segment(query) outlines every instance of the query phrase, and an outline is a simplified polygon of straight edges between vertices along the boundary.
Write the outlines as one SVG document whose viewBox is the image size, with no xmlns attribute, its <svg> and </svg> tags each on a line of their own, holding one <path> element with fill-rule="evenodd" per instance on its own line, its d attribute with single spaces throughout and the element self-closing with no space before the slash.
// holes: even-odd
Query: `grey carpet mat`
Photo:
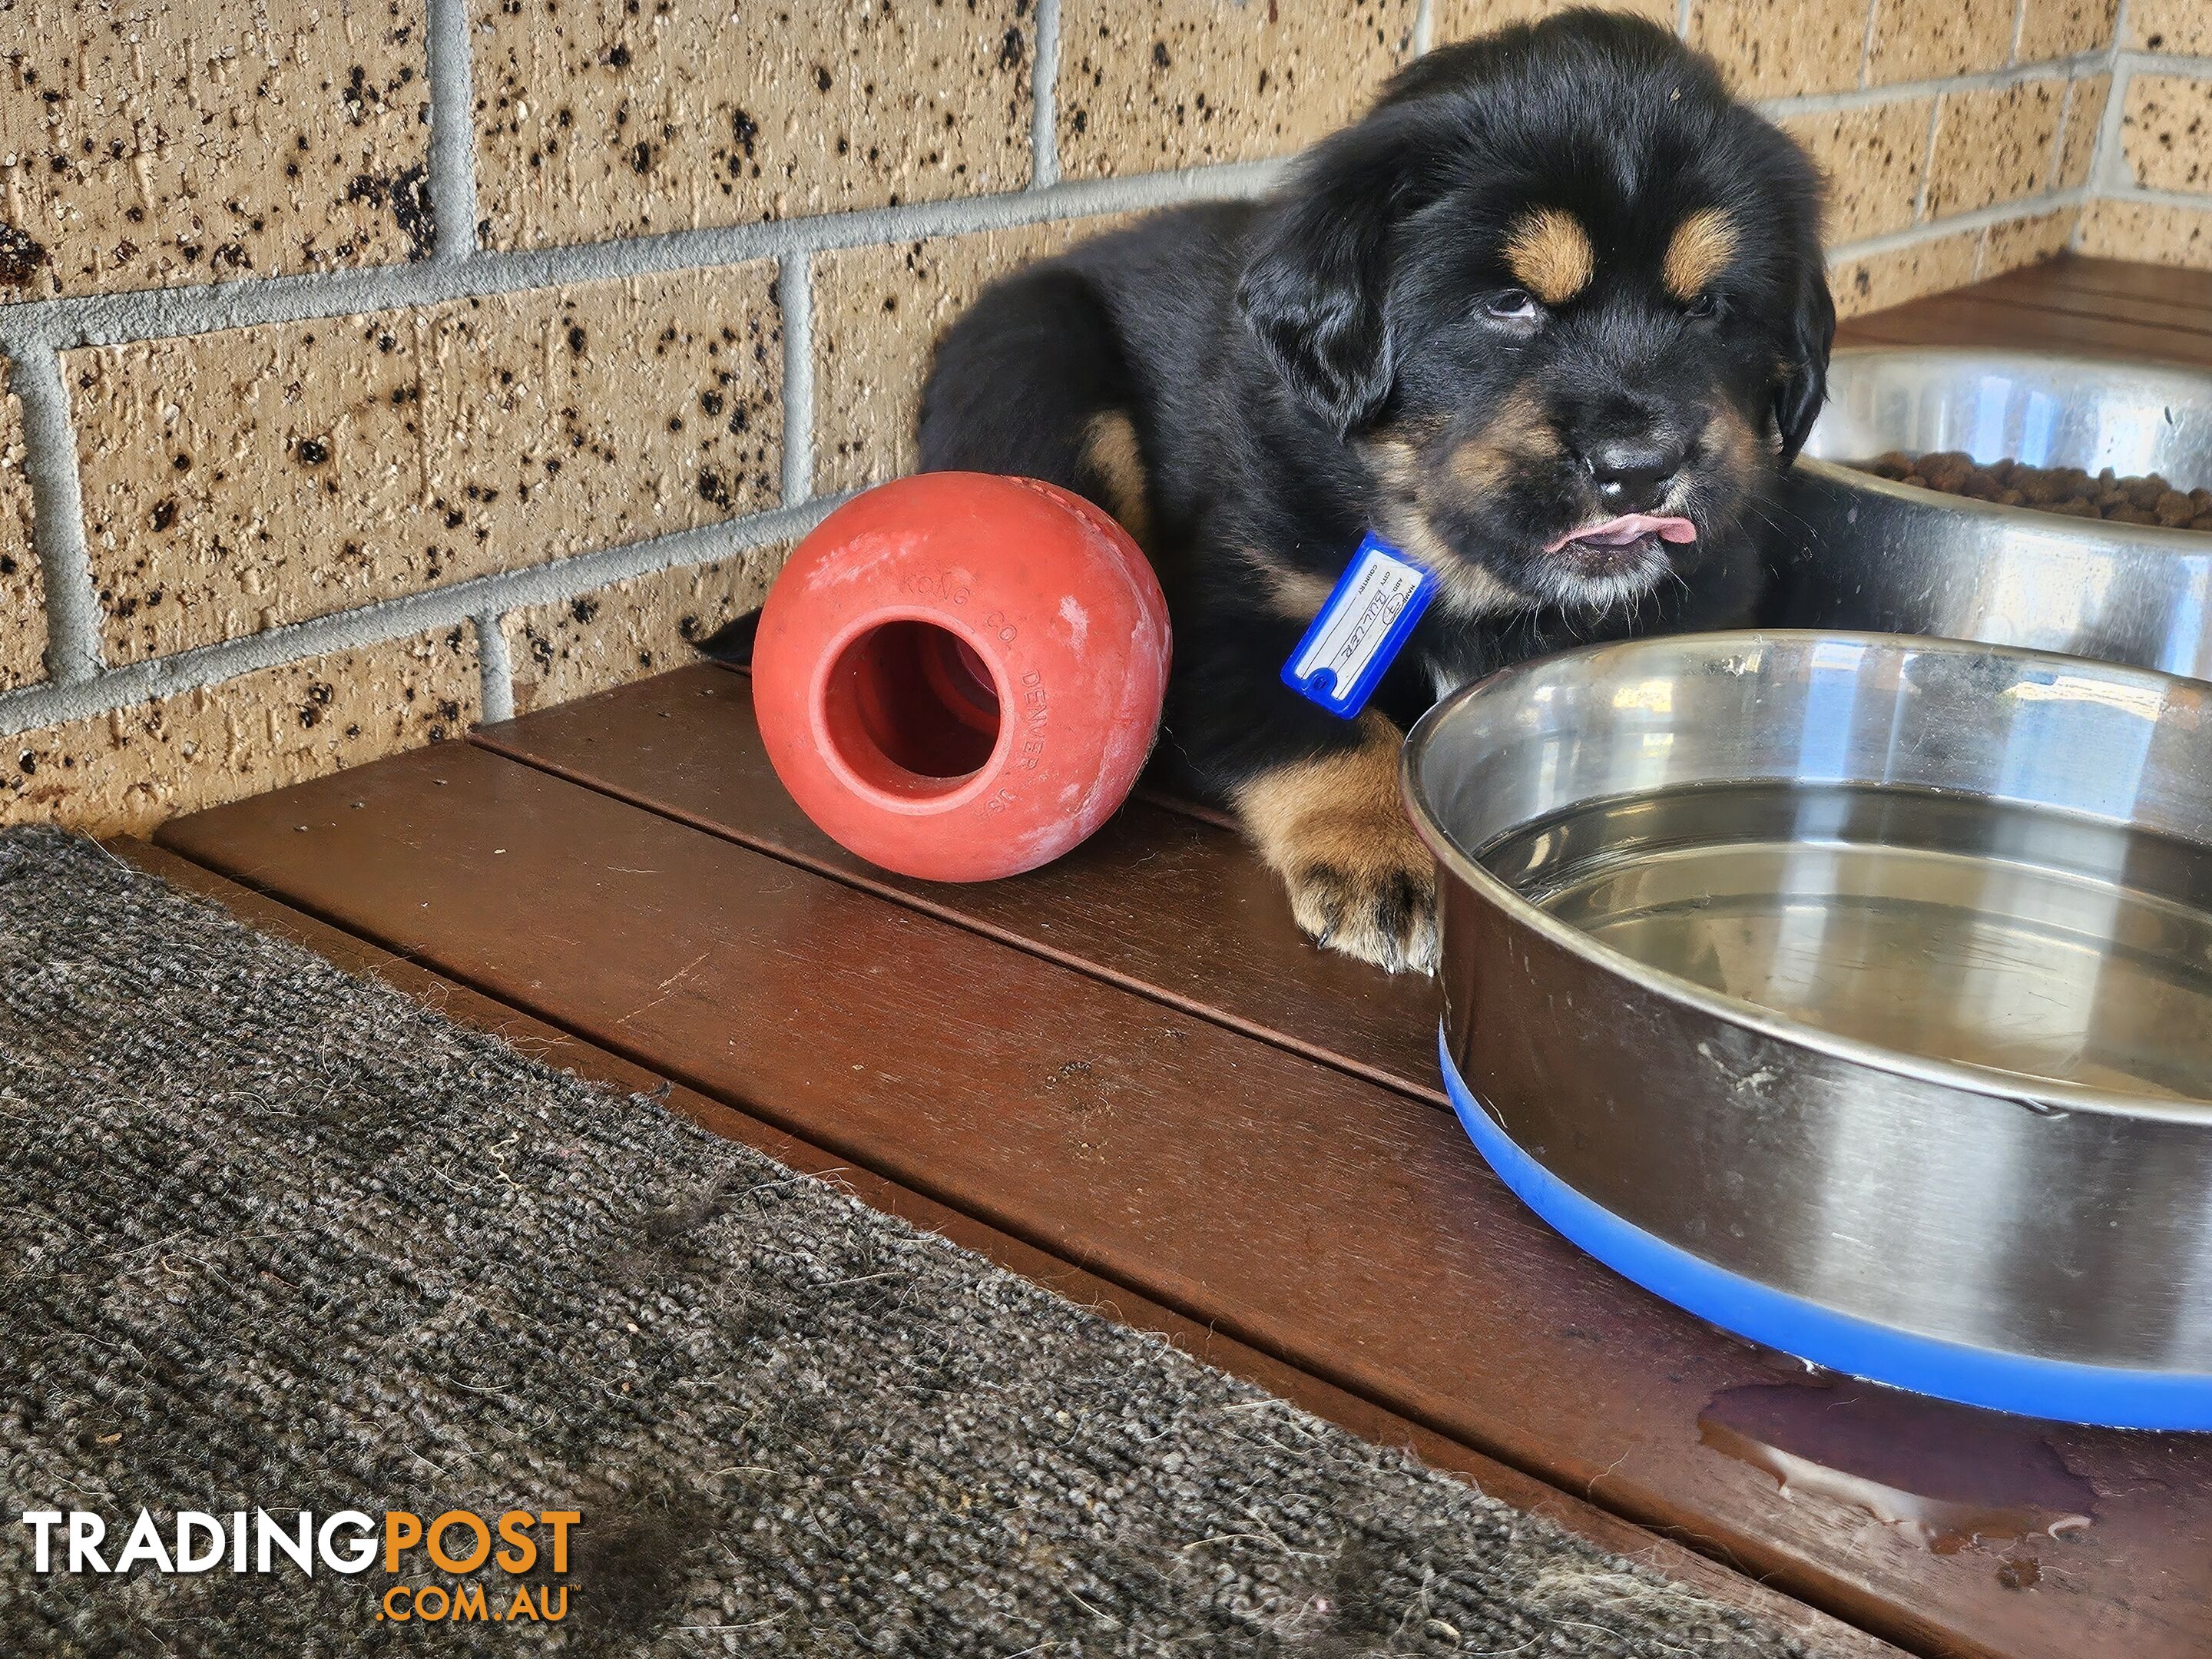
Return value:
<svg viewBox="0 0 2212 1659">
<path fill-rule="evenodd" d="M 24 830 L 0 836 L 0 1652 L 340 1655 L 369 1650 L 833 1656 L 1376 1655 L 1773 1656 L 1800 1646 L 1183 1357 L 635 1098 L 617 1098 L 275 941 L 62 834 Z M 566 1619 L 533 1632 L 493 1624 L 399 1626 L 376 1618 L 386 1576 L 300 1572 L 34 1576 L 19 1510 L 93 1509 L 109 1517 L 111 1559 L 138 1509 L 293 1511 L 576 1509 Z M 484 1572 L 496 1607 L 514 1580 Z M 453 1584 L 424 1564 L 402 1578 Z"/>
</svg>

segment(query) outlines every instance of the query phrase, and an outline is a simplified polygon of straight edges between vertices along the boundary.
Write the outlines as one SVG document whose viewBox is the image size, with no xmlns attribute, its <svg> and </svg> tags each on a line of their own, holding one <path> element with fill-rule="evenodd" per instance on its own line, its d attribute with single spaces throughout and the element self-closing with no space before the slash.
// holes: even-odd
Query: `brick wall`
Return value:
<svg viewBox="0 0 2212 1659">
<path fill-rule="evenodd" d="M 2115 94 L 2100 150 L 2092 198 L 2085 206 L 2078 243 L 2083 252 L 2212 269 L 2212 0 L 2124 0 L 2119 47 L 2114 60 Z"/>
<path fill-rule="evenodd" d="M 783 551 L 842 493 L 910 465 L 912 402 L 933 334 L 992 275 L 1151 205 L 1264 190 L 1288 154 L 1351 117 L 1389 73 L 1430 46 L 1546 9 L 1541 0 L 881 0 L 832 8 L 721 0 L 142 0 L 131 9 L 3 0 L 0 7 L 0 814 L 118 830 L 464 732 L 471 722 L 584 694 L 684 660 L 690 639 L 757 602 Z M 2074 235 L 2093 169 L 2099 185 L 2081 234 L 2101 250 L 2202 257 L 2194 125 L 2206 113 L 2201 0 L 2129 0 L 2122 47 L 2111 0 L 1656 0 L 1646 9 L 1706 49 L 1820 155 L 1836 179 L 1831 241 L 1845 310 L 1883 305 L 2047 255 Z"/>
</svg>

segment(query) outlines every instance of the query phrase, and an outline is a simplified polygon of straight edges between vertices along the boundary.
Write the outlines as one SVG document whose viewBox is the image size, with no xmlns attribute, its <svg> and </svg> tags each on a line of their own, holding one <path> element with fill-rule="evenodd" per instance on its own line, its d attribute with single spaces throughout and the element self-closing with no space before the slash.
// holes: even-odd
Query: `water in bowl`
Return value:
<svg viewBox="0 0 2212 1659">
<path fill-rule="evenodd" d="M 1690 787 L 1579 805 L 1488 848 L 1481 861 L 1533 903 L 1639 963 L 1838 1035 L 1935 1059 L 2140 1096 L 2212 1100 L 2212 849 L 2090 819 L 1975 797 L 1874 786 L 1759 783 Z"/>
</svg>

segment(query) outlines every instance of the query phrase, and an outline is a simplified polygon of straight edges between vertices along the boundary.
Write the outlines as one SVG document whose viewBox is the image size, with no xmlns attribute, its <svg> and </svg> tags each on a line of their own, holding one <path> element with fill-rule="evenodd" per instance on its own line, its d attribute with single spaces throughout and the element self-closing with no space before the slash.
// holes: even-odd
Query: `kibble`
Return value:
<svg viewBox="0 0 2212 1659">
<path fill-rule="evenodd" d="M 1969 498 L 2107 521 L 2212 532 L 2212 489 L 2182 490 L 2158 474 L 2121 477 L 2108 467 L 2094 475 L 2076 467 L 2033 467 L 2007 458 L 1983 465 L 1962 451 L 1932 452 L 1916 458 L 1896 449 L 1852 465 L 1856 469 L 1907 484 Z"/>
</svg>

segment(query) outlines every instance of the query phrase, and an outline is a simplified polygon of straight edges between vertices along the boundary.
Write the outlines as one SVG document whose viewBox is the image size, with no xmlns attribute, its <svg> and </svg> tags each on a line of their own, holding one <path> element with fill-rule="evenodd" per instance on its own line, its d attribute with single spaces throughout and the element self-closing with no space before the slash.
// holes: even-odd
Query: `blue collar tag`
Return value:
<svg viewBox="0 0 2212 1659">
<path fill-rule="evenodd" d="M 1286 684 L 1333 714 L 1350 720 L 1361 712 L 1428 607 L 1436 589 L 1435 574 L 1370 530 L 1280 673 Z"/>
</svg>

